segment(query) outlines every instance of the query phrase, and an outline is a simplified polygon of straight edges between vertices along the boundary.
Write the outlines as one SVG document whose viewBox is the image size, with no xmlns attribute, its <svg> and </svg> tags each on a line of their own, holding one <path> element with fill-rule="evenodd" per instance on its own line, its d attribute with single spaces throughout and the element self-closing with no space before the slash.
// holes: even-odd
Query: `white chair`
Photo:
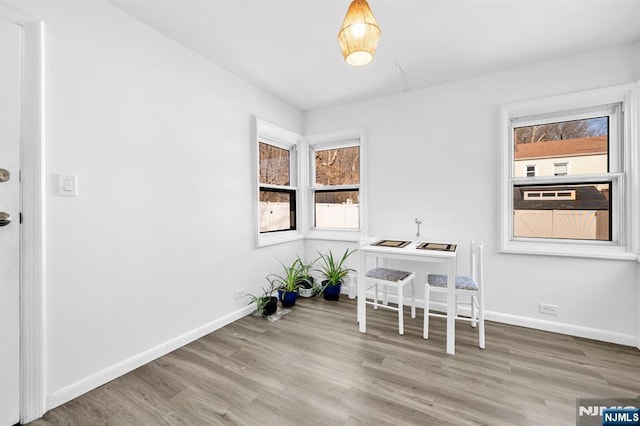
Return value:
<svg viewBox="0 0 640 426">
<path fill-rule="evenodd" d="M 483 283 L 483 243 L 477 243 L 471 240 L 471 264 L 470 268 L 471 276 L 466 276 L 456 275 L 455 280 L 455 289 L 456 305 L 455 320 L 470 321 L 473 328 L 475 327 L 478 322 L 479 342 L 479 347 L 485 349 L 484 310 Z M 446 317 L 446 314 L 429 313 L 430 299 L 430 294 L 434 292 L 447 294 L 447 275 L 439 274 L 428 274 L 425 289 L 424 321 L 423 338 L 428 340 L 429 324 L 429 316 Z M 466 304 L 470 306 L 470 317 L 460 316 L 457 311 L 458 304 Z M 463 296 L 468 297 L 469 302 L 463 301 L 458 301 L 458 296 Z"/>
<path fill-rule="evenodd" d="M 399 335 L 404 335 L 404 326 L 403 315 L 405 294 L 403 289 L 406 284 L 411 283 L 411 318 L 416 318 L 415 297 L 415 273 L 411 272 L 381 267 L 378 264 L 377 258 L 375 268 L 369 270 L 365 273 L 366 285 L 366 291 L 373 289 L 373 300 L 365 300 L 365 305 L 372 305 L 376 310 L 380 307 L 398 312 Z M 397 288 L 397 307 L 387 305 L 387 293 L 390 288 Z M 363 237 L 361 240 L 361 246 L 370 244 L 376 240 L 370 237 Z M 379 302 L 379 289 L 383 294 L 383 298 L 384 302 Z"/>
</svg>

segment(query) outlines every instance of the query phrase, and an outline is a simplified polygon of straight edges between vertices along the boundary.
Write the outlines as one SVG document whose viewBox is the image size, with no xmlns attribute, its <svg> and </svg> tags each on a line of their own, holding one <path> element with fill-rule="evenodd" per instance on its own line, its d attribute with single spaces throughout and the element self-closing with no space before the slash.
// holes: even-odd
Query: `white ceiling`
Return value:
<svg viewBox="0 0 640 426">
<path fill-rule="evenodd" d="M 382 30 L 382 36 L 374 62 L 362 68 L 352 68 L 344 63 L 337 42 L 337 32 L 351 0 L 107 0 L 122 10 L 203 56 L 279 98 L 305 111 L 429 86 L 629 42 L 640 41 L 640 0 L 368 0 Z"/>
</svg>

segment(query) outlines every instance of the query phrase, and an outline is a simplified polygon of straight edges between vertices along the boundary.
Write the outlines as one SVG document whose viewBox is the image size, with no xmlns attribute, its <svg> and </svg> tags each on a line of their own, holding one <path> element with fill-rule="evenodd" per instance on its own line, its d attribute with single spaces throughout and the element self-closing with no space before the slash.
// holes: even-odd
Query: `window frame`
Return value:
<svg viewBox="0 0 640 426">
<path fill-rule="evenodd" d="M 300 190 L 302 183 L 300 169 L 302 154 L 302 135 L 256 117 L 255 118 L 255 129 L 252 141 L 252 149 L 254 157 L 253 167 L 254 183 L 254 233 L 256 237 L 256 246 L 261 247 L 293 241 L 303 238 L 303 230 L 302 211 L 304 192 Z M 261 232 L 260 225 L 260 194 L 262 189 L 292 193 L 295 198 L 295 229 L 278 230 L 265 232 Z M 284 149 L 289 150 L 289 185 L 282 185 L 264 184 L 260 182 L 260 158 L 259 147 L 261 142 Z"/>
<path fill-rule="evenodd" d="M 538 169 L 537 164 L 526 164 L 525 167 L 525 171 L 526 177 L 536 177 L 538 172 L 537 169 Z M 531 176 L 529 176 L 529 168 L 532 168 L 533 175 Z"/>
<path fill-rule="evenodd" d="M 500 109 L 500 150 L 501 160 L 500 185 L 500 253 L 511 253 L 637 260 L 638 256 L 638 154 L 638 84 L 622 85 L 570 94 L 502 105 Z M 614 104 L 620 104 L 618 118 L 620 125 L 614 125 L 610 120 L 609 173 L 583 175 L 514 177 L 513 127 L 516 122 L 518 127 L 536 123 L 571 120 L 593 115 Z M 513 190 L 514 186 L 550 184 L 558 185 L 595 182 L 604 180 L 612 181 L 611 192 L 615 205 L 611 213 L 612 229 L 611 241 L 576 240 L 513 237 Z M 620 128 L 621 135 L 611 134 Z"/>
<path fill-rule="evenodd" d="M 366 180 L 364 162 L 364 135 L 362 129 L 349 129 L 341 131 L 306 136 L 305 141 L 307 148 L 308 183 L 307 187 L 306 220 L 305 237 L 312 239 L 339 240 L 344 241 L 359 241 L 360 236 L 366 234 Z M 359 184 L 322 186 L 315 186 L 315 151 L 352 147 L 359 146 L 359 164 L 360 168 L 359 179 Z M 359 195 L 359 228 L 316 228 L 315 223 L 315 192 L 348 191 L 353 191 L 357 190 Z"/>
<path fill-rule="evenodd" d="M 565 161 L 563 162 L 554 162 L 553 165 L 553 172 L 554 176 L 558 177 L 559 176 L 566 176 L 571 175 L 570 166 L 569 168 L 570 163 L 569 161 Z M 565 170 L 564 174 L 558 174 L 557 169 L 558 166 L 564 166 Z"/>
</svg>

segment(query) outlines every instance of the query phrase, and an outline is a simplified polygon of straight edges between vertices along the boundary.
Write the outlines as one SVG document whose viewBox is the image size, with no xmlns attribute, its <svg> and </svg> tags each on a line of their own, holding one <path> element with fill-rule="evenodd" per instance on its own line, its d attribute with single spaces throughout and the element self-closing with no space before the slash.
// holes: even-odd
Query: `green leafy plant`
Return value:
<svg viewBox="0 0 640 426">
<path fill-rule="evenodd" d="M 246 296 L 250 298 L 249 304 L 256 303 L 256 310 L 259 315 L 265 315 L 267 314 L 266 310 L 267 306 L 272 299 L 274 299 L 273 293 L 276 289 L 273 282 L 268 280 L 270 285 L 266 288 L 262 286 L 263 293 L 260 295 L 247 294 Z"/>
<path fill-rule="evenodd" d="M 298 257 L 298 263 L 301 275 L 299 282 L 299 286 L 298 293 L 303 297 L 310 297 L 316 295 L 320 289 L 317 285 L 314 277 L 312 274 L 314 264 L 317 262 L 318 258 L 314 259 L 311 261 L 306 261 Z"/>
<path fill-rule="evenodd" d="M 297 259 L 300 275 L 300 280 L 302 285 L 305 282 L 312 286 L 313 286 L 314 282 L 314 278 L 311 274 L 312 269 L 314 265 L 318 260 L 318 258 L 308 262 L 298 257 Z"/>
<path fill-rule="evenodd" d="M 280 262 L 284 269 L 284 274 L 271 274 L 267 276 L 267 279 L 277 288 L 287 292 L 296 292 L 301 284 L 302 272 L 300 265 L 301 261 L 298 257 L 290 266 L 286 265 L 280 261 Z"/>
<path fill-rule="evenodd" d="M 325 254 L 319 252 L 320 256 L 321 264 L 318 270 L 326 279 L 326 285 L 323 286 L 335 286 L 342 283 L 342 281 L 348 274 L 354 270 L 345 266 L 344 263 L 346 260 L 356 250 L 349 251 L 348 248 L 338 260 L 330 250 Z"/>
</svg>

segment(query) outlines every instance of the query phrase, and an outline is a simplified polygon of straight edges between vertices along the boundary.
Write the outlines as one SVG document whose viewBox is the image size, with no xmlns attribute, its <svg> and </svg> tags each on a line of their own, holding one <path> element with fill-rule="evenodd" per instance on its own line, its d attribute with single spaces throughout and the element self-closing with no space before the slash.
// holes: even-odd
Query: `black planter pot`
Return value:
<svg viewBox="0 0 640 426">
<path fill-rule="evenodd" d="M 322 284 L 324 288 L 323 294 L 323 298 L 326 300 L 333 301 L 338 301 L 339 299 L 340 294 L 341 290 L 341 282 L 334 286 L 327 285 L 329 281 L 323 281 Z"/>
<path fill-rule="evenodd" d="M 273 315 L 277 310 L 277 306 L 278 298 L 274 296 L 270 296 L 268 301 L 265 305 L 263 311 L 263 315 L 266 316 Z"/>
<path fill-rule="evenodd" d="M 283 307 L 293 307 L 295 304 L 296 300 L 298 296 L 298 292 L 292 292 L 280 290 L 278 290 L 278 294 L 279 300 L 280 300 Z"/>
</svg>

